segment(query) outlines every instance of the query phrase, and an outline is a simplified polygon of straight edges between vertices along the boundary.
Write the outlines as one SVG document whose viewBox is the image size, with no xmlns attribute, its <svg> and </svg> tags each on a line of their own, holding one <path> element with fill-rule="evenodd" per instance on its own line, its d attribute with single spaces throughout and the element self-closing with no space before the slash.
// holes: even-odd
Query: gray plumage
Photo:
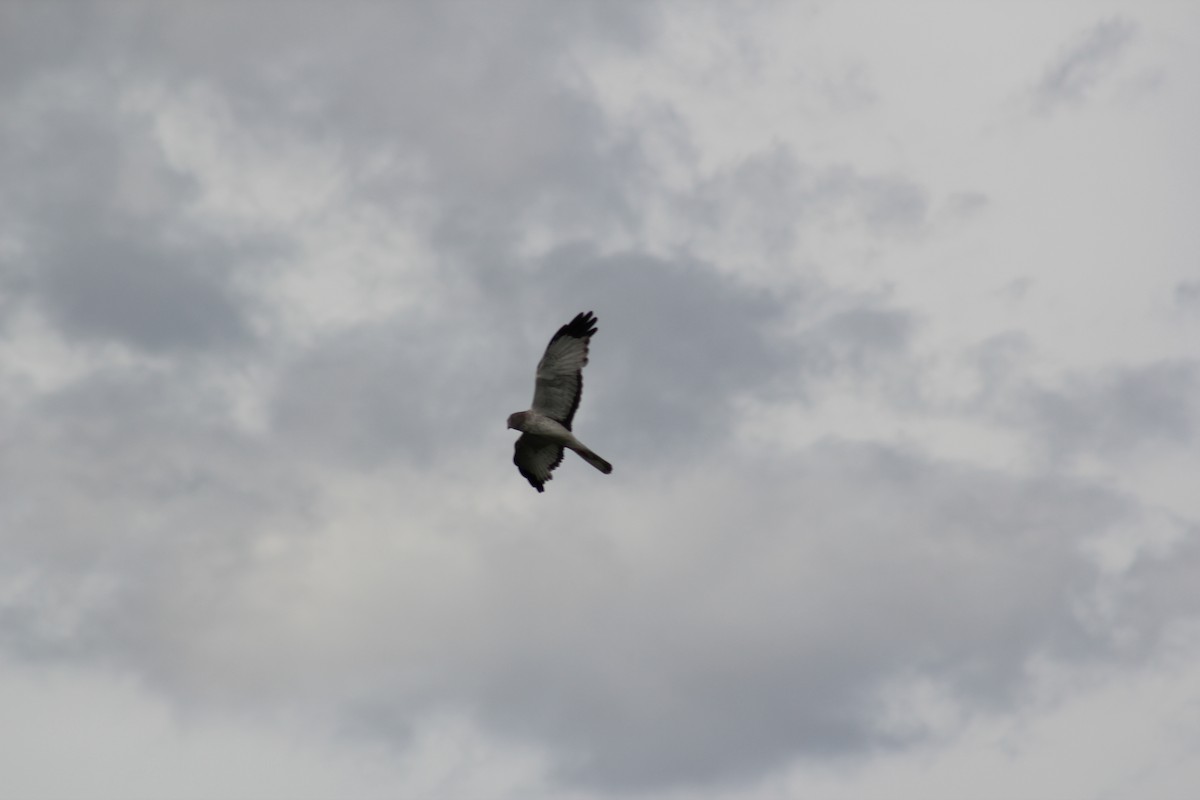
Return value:
<svg viewBox="0 0 1200 800">
<path fill-rule="evenodd" d="M 582 395 L 582 369 L 588 362 L 588 349 L 591 336 L 597 332 L 596 318 L 590 311 L 578 314 L 552 336 L 538 365 L 532 407 L 527 411 L 516 412 L 508 417 L 508 428 L 523 432 L 516 442 L 513 461 L 520 472 L 538 492 L 544 491 L 544 484 L 552 478 L 552 472 L 562 461 L 564 449 L 571 449 L 604 474 L 611 474 L 612 466 L 577 439 L 570 429 Z"/>
</svg>

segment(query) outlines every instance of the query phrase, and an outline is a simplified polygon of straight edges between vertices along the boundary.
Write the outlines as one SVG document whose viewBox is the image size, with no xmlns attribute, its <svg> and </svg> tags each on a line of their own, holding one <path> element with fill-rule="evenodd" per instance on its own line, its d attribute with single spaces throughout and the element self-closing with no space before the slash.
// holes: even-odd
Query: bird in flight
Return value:
<svg viewBox="0 0 1200 800">
<path fill-rule="evenodd" d="M 552 478 L 552 472 L 562 461 L 564 448 L 571 449 L 604 474 L 612 473 L 612 465 L 580 442 L 571 431 L 572 421 L 582 396 L 582 369 L 588 362 L 588 348 L 591 336 L 597 332 L 595 316 L 589 311 L 577 315 L 553 335 L 537 367 L 535 390 L 530 410 L 511 413 L 506 427 L 523 432 L 516 441 L 513 461 L 519 471 L 539 493 L 544 491 L 544 484 Z"/>
</svg>

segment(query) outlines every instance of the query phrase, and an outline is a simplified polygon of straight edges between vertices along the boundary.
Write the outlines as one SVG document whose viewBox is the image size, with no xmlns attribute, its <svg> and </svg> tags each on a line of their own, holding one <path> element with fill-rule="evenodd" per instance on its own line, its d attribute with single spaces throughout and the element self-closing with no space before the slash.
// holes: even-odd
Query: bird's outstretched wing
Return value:
<svg viewBox="0 0 1200 800">
<path fill-rule="evenodd" d="M 538 492 L 544 492 L 544 483 L 552 479 L 551 472 L 562 462 L 564 450 L 563 446 L 543 437 L 523 433 L 516 441 L 513 461 L 519 471 Z"/>
<path fill-rule="evenodd" d="M 567 324 L 561 327 L 551 339 L 538 365 L 532 411 L 550 417 L 570 429 L 582 395 L 582 368 L 588 363 L 588 349 L 590 337 L 597 332 L 596 318 L 590 311 L 578 314 Z"/>
</svg>

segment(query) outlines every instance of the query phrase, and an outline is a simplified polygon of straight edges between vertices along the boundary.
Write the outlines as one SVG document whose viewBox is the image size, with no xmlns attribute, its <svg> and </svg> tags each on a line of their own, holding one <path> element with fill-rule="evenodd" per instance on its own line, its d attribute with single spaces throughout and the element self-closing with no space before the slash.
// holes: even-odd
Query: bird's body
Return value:
<svg viewBox="0 0 1200 800">
<path fill-rule="evenodd" d="M 552 478 L 551 472 L 561 463 L 564 448 L 572 450 L 603 473 L 611 474 L 612 466 L 578 440 L 570 429 L 582 395 L 582 367 L 587 364 L 589 340 L 596 331 L 594 314 L 588 312 L 579 314 L 552 337 L 538 366 L 532 409 L 511 414 L 508 419 L 508 428 L 523 432 L 515 443 L 514 462 L 520 472 L 538 492 L 544 491 L 544 483 Z"/>
<path fill-rule="evenodd" d="M 577 442 L 571 431 L 560 423 L 549 417 L 532 411 L 516 412 L 509 417 L 508 427 L 528 434 L 553 440 L 565 445 L 573 441 Z"/>
</svg>

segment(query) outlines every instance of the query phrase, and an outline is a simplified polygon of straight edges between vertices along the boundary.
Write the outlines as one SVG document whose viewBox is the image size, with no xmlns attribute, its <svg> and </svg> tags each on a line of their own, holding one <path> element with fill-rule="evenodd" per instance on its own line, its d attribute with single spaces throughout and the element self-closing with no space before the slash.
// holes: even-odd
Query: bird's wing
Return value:
<svg viewBox="0 0 1200 800">
<path fill-rule="evenodd" d="M 596 318 L 590 311 L 578 314 L 567 324 L 561 327 L 551 339 L 538 365 L 534 396 L 531 411 L 553 418 L 569 430 L 582 395 L 582 368 L 588 363 L 588 348 L 590 337 L 597 332 Z"/>
<path fill-rule="evenodd" d="M 551 472 L 562 462 L 564 450 L 562 446 L 546 438 L 525 433 L 516 440 L 513 461 L 519 471 L 538 492 L 544 492 L 544 483 L 552 479 Z"/>
</svg>

